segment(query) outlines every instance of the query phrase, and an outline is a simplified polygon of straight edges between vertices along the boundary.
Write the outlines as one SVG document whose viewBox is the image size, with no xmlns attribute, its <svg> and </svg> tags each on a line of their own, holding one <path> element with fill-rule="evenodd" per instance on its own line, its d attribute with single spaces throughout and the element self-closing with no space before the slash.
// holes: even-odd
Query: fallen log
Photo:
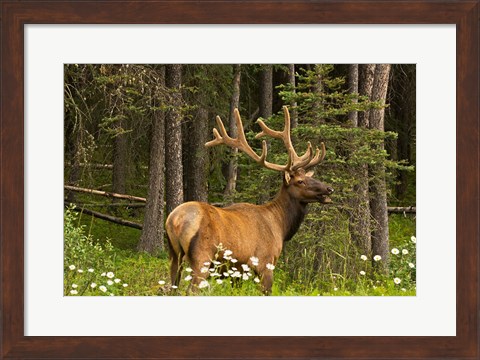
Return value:
<svg viewBox="0 0 480 360">
<path fill-rule="evenodd" d="M 409 207 L 389 207 L 387 208 L 389 213 L 416 213 L 416 208 L 415 206 L 411 206 Z"/>
<path fill-rule="evenodd" d="M 74 211 L 82 213 L 93 216 L 100 219 L 115 223 L 121 225 L 139 229 L 141 230 L 143 227 L 142 225 L 137 223 L 126 220 L 112 216 L 101 213 L 84 208 L 82 208 L 75 206 L 73 209 Z M 69 206 L 71 204 L 65 203 L 65 206 Z"/>
<path fill-rule="evenodd" d="M 75 206 L 82 208 L 85 207 L 89 208 L 92 207 L 116 207 L 137 208 L 142 208 L 146 206 L 146 203 L 75 203 Z"/>
<path fill-rule="evenodd" d="M 134 201 L 146 202 L 146 198 L 139 197 L 130 195 L 114 193 L 91 189 L 84 188 L 68 185 L 64 185 L 64 189 L 71 191 L 80 192 L 109 197 L 114 198 L 125 199 L 129 200 Z"/>
</svg>

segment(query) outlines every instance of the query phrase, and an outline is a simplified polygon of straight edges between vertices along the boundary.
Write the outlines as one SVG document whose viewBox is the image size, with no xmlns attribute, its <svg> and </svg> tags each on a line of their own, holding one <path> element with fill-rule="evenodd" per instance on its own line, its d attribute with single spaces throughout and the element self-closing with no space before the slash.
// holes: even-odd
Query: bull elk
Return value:
<svg viewBox="0 0 480 360">
<path fill-rule="evenodd" d="M 283 185 L 274 200 L 262 205 L 239 203 L 223 208 L 219 208 L 203 202 L 187 202 L 177 207 L 167 218 L 166 227 L 169 240 L 170 262 L 170 273 L 172 284 L 178 285 L 184 260 L 188 261 L 193 271 L 192 285 L 197 285 L 209 274 L 200 272 L 205 263 L 211 262 L 216 254 L 222 258 L 222 253 L 218 254 L 219 248 L 230 250 L 238 261 L 237 265 L 246 264 L 259 275 L 264 293 L 270 294 L 273 280 L 272 265 L 276 265 L 285 241 L 290 240 L 297 231 L 305 216 L 308 203 L 316 202 L 325 203 L 332 202 L 328 196 L 334 191 L 331 187 L 313 178 L 313 171 L 308 171 L 322 161 L 325 155 L 325 145 L 321 142 L 321 151 L 318 147 L 314 155 L 310 141 L 304 155 L 298 156 L 292 144 L 290 133 L 290 117 L 287 107 L 283 107 L 285 122 L 283 131 L 272 130 L 261 120 L 256 120 L 262 130 L 255 138 L 266 136 L 282 140 L 288 152 L 288 159 L 285 165 L 267 162 L 267 146 L 264 139 L 262 146 L 262 152 L 259 156 L 249 145 L 246 140 L 242 123 L 238 110 L 233 110 L 238 131 L 238 138 L 233 138 L 228 135 L 220 117 L 216 116 L 217 128 L 212 129 L 215 139 L 206 143 L 206 148 L 222 144 L 241 150 L 256 162 L 265 168 L 281 172 L 283 176 Z"/>
</svg>

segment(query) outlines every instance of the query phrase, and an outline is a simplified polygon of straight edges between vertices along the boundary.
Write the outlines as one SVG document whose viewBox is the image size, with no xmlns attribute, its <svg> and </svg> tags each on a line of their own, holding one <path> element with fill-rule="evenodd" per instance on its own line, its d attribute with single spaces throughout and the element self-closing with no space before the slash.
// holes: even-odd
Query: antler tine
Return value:
<svg viewBox="0 0 480 360">
<path fill-rule="evenodd" d="M 320 150 L 317 146 L 315 157 L 314 155 L 314 157 L 308 164 L 304 166 L 304 169 L 307 170 L 315 166 L 323 160 L 326 154 L 325 144 L 322 141 L 321 146 L 321 153 Z"/>
<path fill-rule="evenodd" d="M 224 144 L 234 148 L 237 148 L 246 154 L 259 164 L 269 169 L 279 171 L 284 171 L 291 167 L 290 159 L 285 166 L 280 165 L 267 162 L 266 160 L 267 152 L 267 145 L 264 140 L 262 144 L 262 153 L 260 156 L 251 148 L 246 139 L 242 122 L 238 109 L 234 109 L 234 114 L 238 132 L 237 138 L 233 138 L 229 136 L 221 119 L 218 115 L 216 118 L 217 125 L 219 129 L 214 128 L 213 132 L 215 139 L 210 141 L 205 144 L 206 147 L 210 147 L 221 144 Z"/>
</svg>

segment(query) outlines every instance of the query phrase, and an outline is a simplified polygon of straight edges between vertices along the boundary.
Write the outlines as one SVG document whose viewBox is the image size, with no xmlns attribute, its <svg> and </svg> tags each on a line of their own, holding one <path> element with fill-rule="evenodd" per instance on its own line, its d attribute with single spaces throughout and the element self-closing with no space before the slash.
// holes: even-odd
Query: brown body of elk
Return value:
<svg viewBox="0 0 480 360">
<path fill-rule="evenodd" d="M 206 146 L 225 144 L 240 149 L 264 167 L 283 172 L 283 184 L 277 196 L 271 201 L 263 205 L 254 205 L 246 203 L 235 204 L 224 208 L 218 208 L 203 202 L 187 202 L 177 207 L 167 218 L 166 227 L 169 240 L 170 258 L 170 270 L 172 284 L 178 285 L 181 274 L 183 260 L 189 261 L 193 275 L 192 284 L 196 285 L 210 273 L 201 271 L 205 263 L 214 260 L 216 254 L 219 259 L 223 259 L 223 251 L 219 252 L 220 244 L 223 249 L 232 251 L 232 257 L 239 261 L 234 265 L 247 264 L 260 277 L 263 291 L 268 294 L 271 290 L 273 279 L 272 267 L 266 264 L 276 265 L 285 241 L 291 239 L 298 229 L 304 218 L 308 203 L 315 202 L 330 203 L 328 195 L 334 192 L 332 188 L 312 177 L 313 171 L 306 171 L 320 162 L 325 155 L 325 149 L 322 142 L 322 153 L 318 148 L 314 156 L 310 142 L 306 153 L 302 157 L 297 156 L 290 139 L 290 122 L 288 110 L 285 106 L 285 127 L 283 132 L 271 130 L 259 119 L 259 123 L 263 130 L 257 137 L 266 135 L 283 140 L 289 153 L 287 165 L 272 164 L 266 161 L 267 149 L 264 141 L 262 155 L 257 155 L 247 144 L 238 110 L 234 109 L 239 132 L 238 139 L 233 139 L 229 137 L 219 117 L 216 118 L 221 135 L 214 129 L 215 140 L 208 142 Z M 253 257 L 258 259 L 258 264 L 251 261 Z"/>
</svg>

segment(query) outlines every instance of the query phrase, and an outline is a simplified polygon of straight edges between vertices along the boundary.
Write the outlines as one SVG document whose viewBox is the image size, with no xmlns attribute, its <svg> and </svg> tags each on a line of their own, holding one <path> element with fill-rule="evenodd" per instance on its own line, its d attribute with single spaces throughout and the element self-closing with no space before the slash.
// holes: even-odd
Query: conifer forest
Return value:
<svg viewBox="0 0 480 360">
<path fill-rule="evenodd" d="M 65 64 L 64 69 L 64 296 L 416 296 L 416 66 L 412 64 Z"/>
</svg>

